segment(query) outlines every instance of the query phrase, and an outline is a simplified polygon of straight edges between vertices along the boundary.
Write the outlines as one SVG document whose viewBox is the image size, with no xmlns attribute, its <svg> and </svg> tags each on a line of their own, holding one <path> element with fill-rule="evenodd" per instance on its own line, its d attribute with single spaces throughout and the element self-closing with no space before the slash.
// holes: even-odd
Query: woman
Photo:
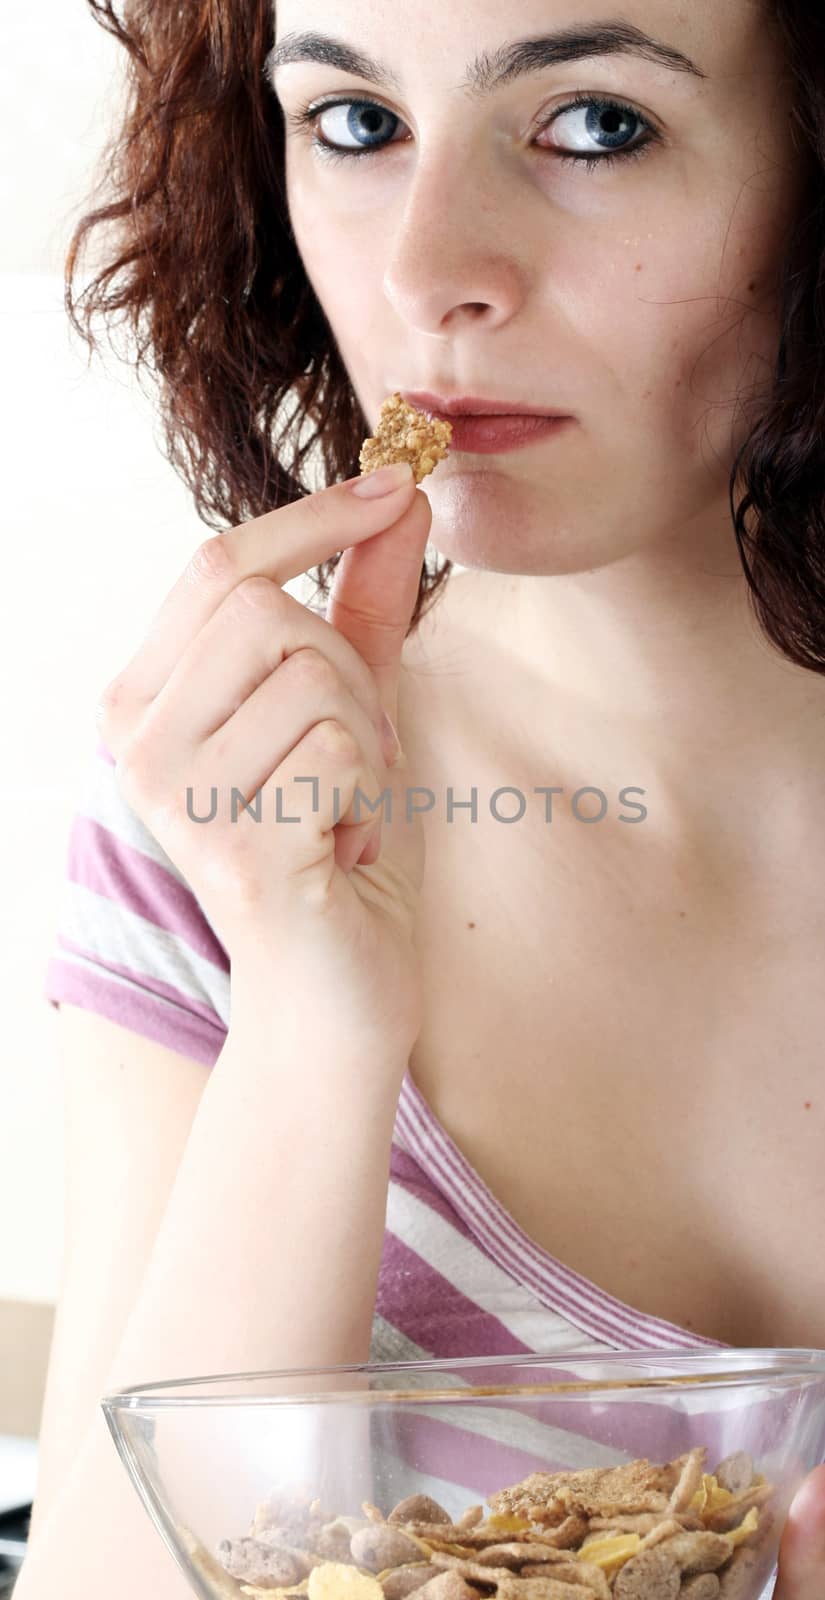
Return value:
<svg viewBox="0 0 825 1600">
<path fill-rule="evenodd" d="M 134 91 L 114 170 L 117 198 L 83 224 L 70 252 L 100 219 L 119 222 L 118 247 L 88 293 L 87 311 L 125 309 L 160 375 L 171 456 L 218 536 L 202 545 L 101 705 L 107 797 L 83 837 L 110 866 L 85 880 L 50 975 L 48 998 L 91 1011 L 146 1037 L 143 1085 L 169 1067 L 160 1045 L 212 1069 L 178 1144 L 144 1200 L 145 1273 L 110 1288 L 88 1395 L 144 1375 L 496 1350 L 635 1343 L 825 1345 L 821 1266 L 821 905 L 823 432 L 824 26 L 811 0 L 698 0 L 688 9 L 634 0 L 615 19 L 593 3 L 475 0 L 376 7 L 367 0 L 249 0 L 192 14 L 157 1 L 117 22 L 109 5 L 92 7 L 131 52 Z M 50 1367 L 32 1551 L 20 1581 L 20 1600 L 46 1595 L 84 1518 L 99 1540 L 77 1590 L 90 1597 L 125 1548 L 131 1594 L 183 1595 L 93 1416 L 72 1464 L 55 1419 L 76 1375 L 67 1310 Z M 524 432 L 456 421 L 452 452 L 421 488 L 355 496 L 359 444 L 393 390 L 436 410 L 554 413 L 562 420 Z M 816 1470 L 793 1503 L 780 1555 L 779 1600 L 821 1600 L 825 1562 L 825 1468 Z M 332 586 L 324 617 L 282 592 L 284 582 L 315 567 Z M 283 824 L 260 829 L 228 810 L 232 788 Z M 396 802 L 380 827 L 356 808 L 355 789 Z M 316 441 L 329 487 L 309 495 L 304 457 Z M 399 730 L 402 757 L 381 742 L 384 716 Z M 446 565 L 421 572 L 428 537 Z M 288 1228 L 264 1227 L 275 1203 Z"/>
</svg>

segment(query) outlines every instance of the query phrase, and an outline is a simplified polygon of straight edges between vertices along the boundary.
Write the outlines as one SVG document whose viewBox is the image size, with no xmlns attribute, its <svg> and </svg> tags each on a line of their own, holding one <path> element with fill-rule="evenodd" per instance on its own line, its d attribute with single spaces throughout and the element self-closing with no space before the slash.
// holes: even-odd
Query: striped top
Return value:
<svg viewBox="0 0 825 1600">
<path fill-rule="evenodd" d="M 574 1271 L 531 1239 L 500 1204 L 436 1117 L 408 1072 L 402 1084 L 394 1129 L 384 1239 L 370 1353 L 370 1360 L 389 1364 L 426 1358 L 593 1351 L 727 1349 L 725 1345 L 633 1308 Z M 230 968 L 228 956 L 187 882 L 119 791 L 112 756 L 100 743 L 71 829 L 57 932 L 46 975 L 45 996 L 53 1006 L 70 1001 L 211 1067 L 221 1052 L 229 1024 Z M 471 1501 L 536 1469 L 548 1470 L 554 1428 L 523 1407 L 514 1433 L 513 1415 L 463 1408 L 460 1430 L 451 1415 L 417 1420 L 414 1440 L 372 1441 L 375 1460 L 384 1448 L 404 1454 L 404 1492 L 427 1491 L 456 1515 Z M 628 1445 L 655 1460 L 658 1435 L 664 1461 L 669 1456 L 665 1410 L 655 1406 Z M 599 1466 L 627 1458 L 601 1443 L 596 1419 L 591 1440 L 583 1426 L 580 1465 Z M 561 1464 L 571 1464 L 569 1434 Z M 455 1470 L 443 1476 L 453 1449 Z"/>
<path fill-rule="evenodd" d="M 610 1295 L 532 1241 L 497 1200 L 435 1116 L 408 1072 L 403 1080 L 394 1130 L 386 1224 L 371 1355 L 377 1361 L 568 1350 L 728 1347 L 634 1308 Z M 71 830 L 56 940 L 47 968 L 45 996 L 54 1007 L 64 1000 L 102 1015 L 177 1052 L 212 1066 L 222 1050 L 229 1022 L 230 968 L 228 955 L 183 876 L 120 793 L 111 756 L 101 742 Z"/>
</svg>

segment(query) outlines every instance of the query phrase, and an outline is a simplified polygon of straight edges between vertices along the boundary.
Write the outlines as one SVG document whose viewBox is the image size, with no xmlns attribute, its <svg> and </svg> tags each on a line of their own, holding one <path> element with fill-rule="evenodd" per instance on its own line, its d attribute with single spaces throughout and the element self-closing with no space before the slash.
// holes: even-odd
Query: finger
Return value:
<svg viewBox="0 0 825 1600">
<path fill-rule="evenodd" d="M 297 649 L 275 671 L 269 674 L 221 727 L 197 745 L 182 747 L 177 728 L 186 708 L 177 695 L 170 703 L 171 718 L 163 722 L 163 695 L 158 697 L 148 712 L 141 733 L 151 751 L 151 783 L 164 792 L 182 797 L 188 784 L 203 792 L 205 804 L 211 787 L 218 787 L 221 804 L 227 803 L 233 787 L 247 798 L 256 793 L 282 765 L 315 725 L 333 720 L 351 736 L 361 754 L 360 759 L 383 776 L 384 768 L 379 731 L 325 656 L 311 649 Z M 143 770 L 150 767 L 148 756 Z"/>
<path fill-rule="evenodd" d="M 378 498 L 362 498 L 353 491 L 378 473 L 348 480 L 274 510 L 206 541 L 199 546 L 159 609 L 140 647 L 108 689 L 102 723 L 117 722 L 118 709 L 134 702 L 148 703 L 167 681 L 181 652 L 210 618 L 229 592 L 246 577 L 260 573 L 280 586 L 350 546 L 370 537 L 399 518 L 413 496 L 414 482 L 411 470 L 400 466 L 401 486 Z"/>
<path fill-rule="evenodd" d="M 199 747 L 235 718 L 274 673 L 282 685 L 269 709 L 270 725 L 261 727 L 259 714 L 252 713 L 264 741 L 259 753 L 269 758 L 277 748 L 273 742 L 287 690 L 312 706 L 324 702 L 327 709 L 314 715 L 331 714 L 331 694 L 342 686 L 359 705 L 378 742 L 381 738 L 381 705 L 371 671 L 341 635 L 300 601 L 260 575 L 245 580 L 231 591 L 182 654 L 166 683 L 142 714 L 140 737 L 151 733 L 162 765 L 165 751 L 171 753 L 173 764 L 186 769 L 198 758 Z M 281 677 L 291 663 L 294 671 Z M 125 748 L 132 736 L 124 736 Z"/>
<path fill-rule="evenodd" d="M 821 1600 L 825 1592 L 825 1464 L 808 1475 L 791 1504 L 783 1531 L 779 1555 L 779 1574 L 773 1600 Z"/>
<path fill-rule="evenodd" d="M 420 577 L 432 520 L 429 502 L 424 493 L 416 491 L 411 503 L 394 524 L 344 551 L 335 572 L 326 617 L 338 633 L 345 636 L 372 672 L 383 708 L 396 725 L 398 686 L 402 650 L 419 590 Z"/>
<path fill-rule="evenodd" d="M 348 873 L 362 852 L 380 814 L 381 784 L 348 727 L 333 718 L 316 722 L 288 753 L 275 771 L 259 787 L 265 853 L 278 864 L 278 874 L 285 882 L 301 880 L 314 892 L 326 890 L 335 864 Z M 275 881 L 273 873 L 261 873 L 258 851 L 253 868 L 263 882 Z M 249 817 L 248 824 L 260 835 L 259 825 Z"/>
</svg>

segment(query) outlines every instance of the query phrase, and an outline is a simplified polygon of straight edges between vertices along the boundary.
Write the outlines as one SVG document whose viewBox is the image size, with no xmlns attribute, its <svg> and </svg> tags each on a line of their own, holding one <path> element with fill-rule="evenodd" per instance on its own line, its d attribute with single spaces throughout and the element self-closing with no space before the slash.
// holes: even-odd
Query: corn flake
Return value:
<svg viewBox="0 0 825 1600">
<path fill-rule="evenodd" d="M 578 1560 L 591 1563 L 607 1571 L 622 1565 L 640 1550 L 642 1540 L 638 1534 L 626 1534 L 610 1538 L 595 1540 L 582 1548 L 578 1553 Z"/>
</svg>

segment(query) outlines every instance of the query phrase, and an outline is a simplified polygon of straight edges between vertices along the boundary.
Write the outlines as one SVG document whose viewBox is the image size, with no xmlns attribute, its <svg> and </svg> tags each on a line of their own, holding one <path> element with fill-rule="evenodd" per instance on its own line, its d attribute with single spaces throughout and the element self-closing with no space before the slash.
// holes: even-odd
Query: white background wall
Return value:
<svg viewBox="0 0 825 1600">
<path fill-rule="evenodd" d="M 0 643 L 3 695 L 0 843 L 3 865 L 2 930 L 3 1049 L 0 1053 L 0 1298 L 49 1302 L 57 1297 L 62 1241 L 62 1098 L 56 1055 L 57 1014 L 42 996 L 75 797 L 95 748 L 94 706 L 98 691 L 119 668 L 203 531 L 185 492 L 155 446 L 151 410 L 126 369 L 113 359 L 89 369 L 62 310 L 62 264 L 72 222 L 82 209 L 93 164 L 103 143 L 118 90 L 120 49 L 92 20 L 83 0 L 39 0 L 36 5 L 7 7 L 0 58 L 0 136 L 3 228 L 0 234 L 0 333 L 5 581 L 0 584 Z"/>
<path fill-rule="evenodd" d="M 85 207 L 90 177 L 112 120 L 119 90 L 122 50 L 93 20 L 83 0 L 39 0 L 5 8 L 0 59 L 0 322 L 3 556 L 0 608 L 2 696 L 0 813 L 3 1043 L 0 1052 L 0 1299 L 54 1302 L 58 1292 L 62 1238 L 62 1098 L 56 1051 L 57 1013 L 42 996 L 45 969 L 52 949 L 71 818 L 97 741 L 93 713 L 98 693 L 137 647 L 161 601 L 198 543 L 208 535 L 185 488 L 159 451 L 160 426 L 127 367 L 111 356 L 87 369 L 84 347 L 72 336 L 62 308 L 62 262 L 73 221 Z"/>
</svg>

